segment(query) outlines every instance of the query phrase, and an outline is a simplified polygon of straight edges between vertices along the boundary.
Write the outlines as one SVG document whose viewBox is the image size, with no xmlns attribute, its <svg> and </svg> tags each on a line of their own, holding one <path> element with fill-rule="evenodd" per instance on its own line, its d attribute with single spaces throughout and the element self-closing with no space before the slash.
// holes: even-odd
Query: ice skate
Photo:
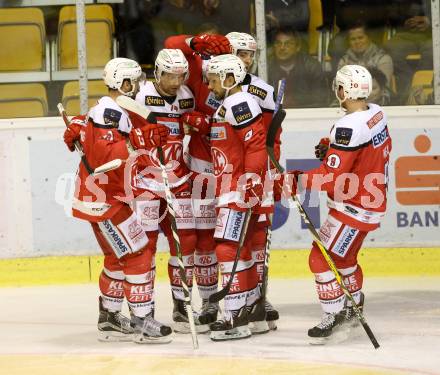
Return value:
<svg viewBox="0 0 440 375">
<path fill-rule="evenodd" d="M 250 306 L 247 307 L 248 311 L 249 328 L 252 334 L 261 334 L 268 333 L 270 329 L 267 320 L 266 312 L 265 307 L 264 300 L 260 298 L 260 299 Z"/>
<path fill-rule="evenodd" d="M 173 299 L 174 306 L 172 315 L 174 323 L 173 326 L 173 330 L 178 333 L 186 334 L 191 332 L 186 310 L 185 301 Z M 194 321 L 197 333 L 205 333 L 209 331 L 209 323 L 208 316 L 204 315 L 203 316 L 194 311 L 193 310 Z"/>
<path fill-rule="evenodd" d="M 347 306 L 347 302 L 343 310 L 339 313 L 341 316 L 342 322 L 344 325 L 347 324 L 351 327 L 355 327 L 359 326 L 360 323 L 352 306 Z M 361 292 L 360 296 L 360 301 L 358 305 L 358 306 L 361 312 L 363 312 L 364 302 L 365 298 L 363 293 Z"/>
<path fill-rule="evenodd" d="M 342 328 L 342 324 L 344 320 L 343 314 L 339 313 L 324 313 L 322 319 L 321 323 L 314 327 L 308 330 L 308 335 L 310 340 L 310 344 L 315 345 L 323 345 L 331 341 L 335 343 L 345 340 L 347 337 L 347 335 Z"/>
<path fill-rule="evenodd" d="M 101 297 L 99 297 L 99 308 L 98 331 L 98 340 L 101 341 L 111 342 L 126 341 L 132 341 L 133 329 L 130 324 L 130 319 L 126 317 L 120 312 L 111 312 L 104 308 Z"/>
<path fill-rule="evenodd" d="M 270 330 L 276 330 L 277 328 L 277 324 L 276 322 L 279 318 L 279 313 L 267 299 L 265 299 L 266 319 L 267 322 Z"/>
<path fill-rule="evenodd" d="M 200 322 L 203 322 L 203 324 L 208 324 L 214 323 L 217 319 L 218 314 L 219 310 L 219 304 L 218 302 L 212 303 L 207 299 L 203 299 L 202 302 L 202 306 L 199 318 Z"/>
<path fill-rule="evenodd" d="M 248 317 L 246 305 L 240 309 L 231 311 L 225 310 L 224 314 L 224 318 L 219 320 L 215 322 L 210 325 L 211 332 L 210 336 L 211 340 L 216 341 L 236 340 L 251 337 L 251 332 L 248 325 Z"/>
<path fill-rule="evenodd" d="M 131 319 L 131 323 L 134 328 L 133 342 L 141 344 L 164 344 L 172 342 L 172 328 L 159 322 L 153 318 L 151 313 L 143 318 L 132 315 Z"/>
</svg>

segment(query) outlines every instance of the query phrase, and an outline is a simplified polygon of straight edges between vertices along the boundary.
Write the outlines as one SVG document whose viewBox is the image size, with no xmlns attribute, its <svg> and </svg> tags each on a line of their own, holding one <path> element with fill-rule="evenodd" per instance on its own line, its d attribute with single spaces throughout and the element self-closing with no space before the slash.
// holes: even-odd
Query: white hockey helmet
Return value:
<svg viewBox="0 0 440 375">
<path fill-rule="evenodd" d="M 103 75 L 103 79 L 106 85 L 111 89 L 117 90 L 122 94 L 128 96 L 132 96 L 135 90 L 135 83 L 141 78 L 142 72 L 141 68 L 137 62 L 133 60 L 125 58 L 114 58 L 107 63 L 104 68 Z M 130 92 L 123 92 L 121 89 L 123 83 L 126 79 L 130 80 L 133 88 Z"/>
<path fill-rule="evenodd" d="M 254 37 L 249 34 L 240 32 L 229 32 L 226 36 L 230 43 L 232 48 L 232 54 L 237 55 L 239 50 L 246 50 L 256 52 L 257 50 L 257 43 Z"/>
<path fill-rule="evenodd" d="M 187 79 L 189 70 L 188 63 L 183 53 L 180 49 L 162 49 L 158 54 L 155 63 L 155 69 L 154 74 L 155 78 L 158 83 L 160 82 L 161 74 L 165 72 L 173 74 L 185 74 L 185 80 Z"/>
<path fill-rule="evenodd" d="M 215 56 L 209 61 L 207 69 L 207 74 L 215 74 L 219 75 L 221 83 L 222 89 L 229 90 L 243 82 L 247 73 L 245 66 L 241 59 L 235 55 L 231 54 L 225 54 L 223 55 Z M 235 81 L 234 85 L 230 87 L 225 87 L 224 82 L 228 74 L 233 74 Z"/>
<path fill-rule="evenodd" d="M 358 65 L 346 65 L 337 71 L 336 76 L 333 82 L 333 89 L 335 92 L 336 96 L 341 103 L 348 99 L 354 100 L 359 99 L 365 99 L 369 97 L 372 89 L 372 77 L 369 71 L 365 67 Z M 339 99 L 337 93 L 340 86 L 343 88 L 344 94 L 344 100 Z"/>
</svg>

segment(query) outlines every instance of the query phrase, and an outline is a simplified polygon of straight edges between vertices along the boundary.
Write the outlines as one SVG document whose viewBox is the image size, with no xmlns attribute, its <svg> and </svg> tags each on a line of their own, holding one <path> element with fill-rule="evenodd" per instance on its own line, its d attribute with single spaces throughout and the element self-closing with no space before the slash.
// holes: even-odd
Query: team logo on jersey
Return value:
<svg viewBox="0 0 440 375">
<path fill-rule="evenodd" d="M 227 138 L 226 135 L 226 130 L 224 126 L 216 126 L 211 127 L 210 135 L 210 139 L 213 140 L 224 140 Z"/>
<path fill-rule="evenodd" d="M 122 114 L 121 112 L 111 108 L 105 108 L 104 110 L 103 117 L 104 123 L 105 125 L 109 125 L 116 128 L 118 127 Z"/>
<path fill-rule="evenodd" d="M 239 124 L 253 118 L 252 113 L 247 102 L 243 102 L 238 104 L 231 107 L 233 115 L 238 125 Z"/>
<path fill-rule="evenodd" d="M 245 134 L 244 139 L 245 142 L 251 139 L 253 135 L 253 130 L 251 129 Z"/>
<path fill-rule="evenodd" d="M 249 85 L 248 89 L 248 93 L 249 93 L 260 98 L 260 99 L 265 100 L 267 96 L 267 91 L 263 89 L 253 85 Z"/>
<path fill-rule="evenodd" d="M 194 107 L 194 100 L 193 98 L 189 98 L 187 99 L 180 99 L 179 102 L 178 100 L 180 109 L 189 109 Z"/>
<path fill-rule="evenodd" d="M 221 118 L 225 118 L 226 112 L 226 110 L 224 106 L 221 106 L 217 113 L 217 115 Z"/>
<path fill-rule="evenodd" d="M 352 136 L 353 130 L 354 129 L 341 127 L 340 128 L 336 128 L 335 136 L 335 140 L 336 144 L 341 144 L 345 146 L 349 145 Z"/>
<path fill-rule="evenodd" d="M 163 98 L 156 96 L 145 96 L 145 105 L 150 106 L 165 106 L 165 101 Z"/>
<path fill-rule="evenodd" d="M 213 162 L 214 168 L 213 166 L 214 171 L 214 175 L 217 176 L 221 175 L 224 171 L 228 163 L 228 159 L 227 158 L 223 151 L 215 147 L 211 147 L 211 153 L 213 158 Z"/>
<path fill-rule="evenodd" d="M 183 154 L 183 146 L 181 142 L 175 141 L 177 142 L 168 142 L 163 148 L 164 160 L 165 166 L 168 171 L 171 171 L 178 167 Z M 149 155 L 151 163 L 155 166 L 160 168 L 157 152 L 157 148 L 153 149 Z"/>
</svg>

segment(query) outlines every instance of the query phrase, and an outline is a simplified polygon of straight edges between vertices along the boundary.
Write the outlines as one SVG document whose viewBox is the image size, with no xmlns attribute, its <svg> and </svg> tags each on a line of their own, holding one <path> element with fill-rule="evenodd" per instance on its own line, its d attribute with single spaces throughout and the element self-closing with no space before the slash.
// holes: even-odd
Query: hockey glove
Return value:
<svg viewBox="0 0 440 375">
<path fill-rule="evenodd" d="M 195 51 L 199 53 L 204 55 L 208 55 L 212 56 L 231 53 L 231 46 L 228 39 L 224 36 L 219 34 L 211 34 L 213 35 L 206 34 L 202 34 L 192 38 L 190 42 L 190 47 Z"/>
<path fill-rule="evenodd" d="M 194 130 L 198 132 L 203 135 L 209 134 L 210 128 L 210 118 L 209 116 L 197 111 L 188 112 L 183 115 L 182 120 L 183 124 L 188 126 L 190 131 Z"/>
<path fill-rule="evenodd" d="M 328 138 L 321 138 L 318 145 L 315 146 L 315 155 L 319 160 L 323 161 L 328 150 L 330 143 L 330 139 Z"/>
<path fill-rule="evenodd" d="M 163 125 L 152 124 L 148 124 L 140 128 L 136 128 L 131 131 L 129 135 L 129 139 L 134 149 L 143 149 L 162 146 L 166 144 L 169 131 L 167 127 Z"/>
<path fill-rule="evenodd" d="M 76 116 L 70 121 L 69 125 L 65 131 L 64 134 L 64 141 L 68 148 L 71 152 L 75 151 L 74 141 L 80 141 L 81 136 L 80 135 L 81 130 L 85 129 L 86 123 L 84 117 L 85 116 Z"/>
</svg>

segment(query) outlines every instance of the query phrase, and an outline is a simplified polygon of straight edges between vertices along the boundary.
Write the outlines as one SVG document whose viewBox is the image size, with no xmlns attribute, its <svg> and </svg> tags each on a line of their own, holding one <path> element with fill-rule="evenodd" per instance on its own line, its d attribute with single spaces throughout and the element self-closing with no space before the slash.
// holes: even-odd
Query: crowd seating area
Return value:
<svg viewBox="0 0 440 375">
<path fill-rule="evenodd" d="M 78 62 L 77 51 L 76 16 L 75 5 L 55 6 L 56 14 L 45 12 L 47 7 L 32 7 L 0 8 L 0 103 L 0 118 L 29 117 L 56 115 L 56 102 L 62 101 L 69 114 L 73 115 L 79 112 Z M 86 34 L 89 89 L 89 104 L 91 105 L 107 91 L 101 80 L 102 68 L 108 60 L 119 55 L 117 39 L 119 28 L 115 5 L 105 4 L 86 4 Z M 308 30 L 304 36 L 307 54 L 317 60 L 327 78 L 329 92 L 331 79 L 337 64 L 329 53 L 329 47 L 338 33 L 338 27 L 329 29 L 319 27 L 323 22 L 321 0 L 308 0 L 310 15 L 308 21 Z M 422 57 L 416 52 L 407 55 L 407 60 L 414 65 L 414 73 L 411 84 L 412 89 L 418 89 L 429 104 L 428 98 L 432 98 L 433 82 L 433 71 L 429 69 L 417 69 L 417 63 Z M 384 44 L 392 38 L 395 32 L 392 27 L 384 26 L 382 40 Z M 389 82 L 390 90 L 397 94 L 395 74 Z M 268 37 L 268 58 L 273 54 L 273 41 Z M 53 33 L 47 32 L 49 19 L 56 22 Z M 149 67 L 154 60 L 154 54 L 151 55 Z M 156 44 L 155 53 L 162 47 Z M 254 22 L 249 21 L 251 30 Z"/>
</svg>

